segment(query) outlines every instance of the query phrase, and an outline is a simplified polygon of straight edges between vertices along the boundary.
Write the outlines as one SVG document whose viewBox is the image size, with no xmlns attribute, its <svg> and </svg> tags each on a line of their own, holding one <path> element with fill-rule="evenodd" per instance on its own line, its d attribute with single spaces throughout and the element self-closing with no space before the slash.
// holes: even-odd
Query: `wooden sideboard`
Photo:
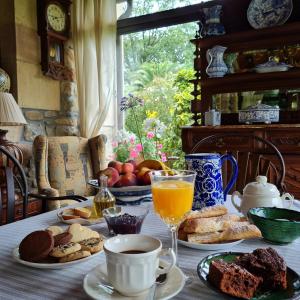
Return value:
<svg viewBox="0 0 300 300">
<path fill-rule="evenodd" d="M 285 183 L 288 192 L 294 195 L 298 199 L 300 199 L 300 124 L 294 124 L 290 125 L 286 124 L 274 124 L 264 125 L 237 125 L 207 126 L 186 126 L 182 128 L 182 148 L 185 153 L 190 153 L 190 152 L 197 142 L 208 136 L 219 133 L 234 132 L 242 134 L 255 135 L 266 139 L 272 142 L 281 152 L 285 161 L 286 169 Z M 222 143 L 216 144 L 216 146 L 221 152 L 227 149 L 227 151 L 245 150 L 253 152 L 262 150 L 257 148 L 258 146 L 250 142 L 241 139 L 241 140 L 234 144 L 226 145 Z M 210 148 L 204 147 L 198 152 L 210 152 Z"/>
</svg>

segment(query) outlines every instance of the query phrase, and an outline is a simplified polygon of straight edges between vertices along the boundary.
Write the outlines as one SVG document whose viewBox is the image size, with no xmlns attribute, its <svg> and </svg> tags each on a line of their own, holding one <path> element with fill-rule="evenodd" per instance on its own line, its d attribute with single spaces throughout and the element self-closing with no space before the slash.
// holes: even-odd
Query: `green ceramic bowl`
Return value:
<svg viewBox="0 0 300 300">
<path fill-rule="evenodd" d="M 260 230 L 265 240 L 272 243 L 279 244 L 286 244 L 292 242 L 300 236 L 300 212 L 292 210 L 273 207 L 256 207 L 258 208 L 253 208 L 248 211 L 248 217 Z"/>
</svg>

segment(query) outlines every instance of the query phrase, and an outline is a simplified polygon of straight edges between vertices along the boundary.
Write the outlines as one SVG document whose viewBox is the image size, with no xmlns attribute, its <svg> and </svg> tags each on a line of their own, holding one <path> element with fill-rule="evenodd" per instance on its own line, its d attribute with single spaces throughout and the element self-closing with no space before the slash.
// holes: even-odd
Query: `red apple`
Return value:
<svg viewBox="0 0 300 300">
<path fill-rule="evenodd" d="M 134 166 L 130 163 L 124 163 L 122 166 L 122 173 L 133 173 L 134 171 Z"/>
<path fill-rule="evenodd" d="M 129 163 L 133 165 L 134 169 L 135 172 L 137 165 L 137 164 L 135 160 L 129 160 L 125 162 L 128 163 Z"/>
<path fill-rule="evenodd" d="M 119 180 L 115 184 L 114 186 L 116 187 L 133 186 L 137 185 L 137 181 L 136 176 L 132 173 L 127 173 L 122 175 L 121 175 Z"/>
<path fill-rule="evenodd" d="M 111 161 L 108 163 L 108 167 L 111 167 L 117 170 L 119 174 L 122 173 L 122 167 L 123 163 L 118 161 Z"/>
<path fill-rule="evenodd" d="M 120 177 L 118 172 L 115 168 L 109 167 L 103 170 L 100 170 L 98 174 L 98 179 L 100 182 L 100 176 L 103 175 L 107 176 L 108 178 L 107 182 L 108 186 L 108 187 L 112 187 L 119 179 L 119 177 Z"/>
</svg>

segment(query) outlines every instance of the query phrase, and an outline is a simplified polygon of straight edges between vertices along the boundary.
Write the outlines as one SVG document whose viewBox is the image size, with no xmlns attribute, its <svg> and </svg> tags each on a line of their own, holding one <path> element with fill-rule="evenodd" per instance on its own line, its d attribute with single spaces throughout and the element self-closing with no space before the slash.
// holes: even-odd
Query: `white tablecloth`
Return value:
<svg viewBox="0 0 300 300">
<path fill-rule="evenodd" d="M 82 285 L 83 279 L 86 274 L 98 264 L 105 261 L 105 254 L 101 254 L 96 258 L 86 262 L 79 264 L 68 269 L 58 270 L 43 270 L 26 267 L 15 262 L 12 257 L 12 249 L 17 246 L 24 236 L 33 231 L 47 228 L 49 226 L 57 223 L 56 211 L 53 211 L 0 227 L 0 299 L 6 300 L 13 299 L 55 299 L 59 300 L 66 299 L 88 299 L 83 290 Z M 178 249 L 179 255 L 179 264 L 183 267 L 185 272 L 195 274 L 194 279 L 192 283 L 184 288 L 174 299 L 207 299 L 211 300 L 220 298 L 220 296 L 203 285 L 198 278 L 196 274 L 196 269 L 197 265 L 202 258 L 216 251 L 202 251 L 188 248 L 179 245 Z M 142 233 L 154 236 L 162 240 L 165 248 L 169 246 L 170 240 L 167 228 L 161 220 L 152 211 L 146 218 L 142 229 Z M 300 274 L 300 238 L 293 243 L 285 246 L 276 246 L 272 245 L 285 259 L 288 265 Z M 248 252 L 260 247 L 266 247 L 271 246 L 261 240 L 251 240 L 243 242 L 231 249 L 235 251 Z M 93 229 L 107 235 L 106 223 L 93 226 Z M 227 205 L 231 211 L 235 211 L 227 200 Z"/>
</svg>

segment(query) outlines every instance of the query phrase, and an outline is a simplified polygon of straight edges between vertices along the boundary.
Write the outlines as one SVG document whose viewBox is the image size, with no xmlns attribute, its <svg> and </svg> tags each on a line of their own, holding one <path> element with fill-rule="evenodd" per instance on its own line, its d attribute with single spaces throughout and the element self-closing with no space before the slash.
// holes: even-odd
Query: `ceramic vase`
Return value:
<svg viewBox="0 0 300 300">
<path fill-rule="evenodd" d="M 227 65 L 225 63 L 223 58 L 224 54 L 224 53 L 227 48 L 222 46 L 217 45 L 212 48 L 207 50 L 207 54 L 208 66 L 206 70 L 207 75 L 210 77 L 223 77 L 228 71 Z"/>
<path fill-rule="evenodd" d="M 205 25 L 204 32 L 205 36 L 209 36 L 224 35 L 225 33 L 225 29 L 223 25 L 220 21 L 220 15 L 222 11 L 222 5 L 216 5 L 211 7 L 203 8 L 203 12 L 205 16 Z"/>
</svg>

